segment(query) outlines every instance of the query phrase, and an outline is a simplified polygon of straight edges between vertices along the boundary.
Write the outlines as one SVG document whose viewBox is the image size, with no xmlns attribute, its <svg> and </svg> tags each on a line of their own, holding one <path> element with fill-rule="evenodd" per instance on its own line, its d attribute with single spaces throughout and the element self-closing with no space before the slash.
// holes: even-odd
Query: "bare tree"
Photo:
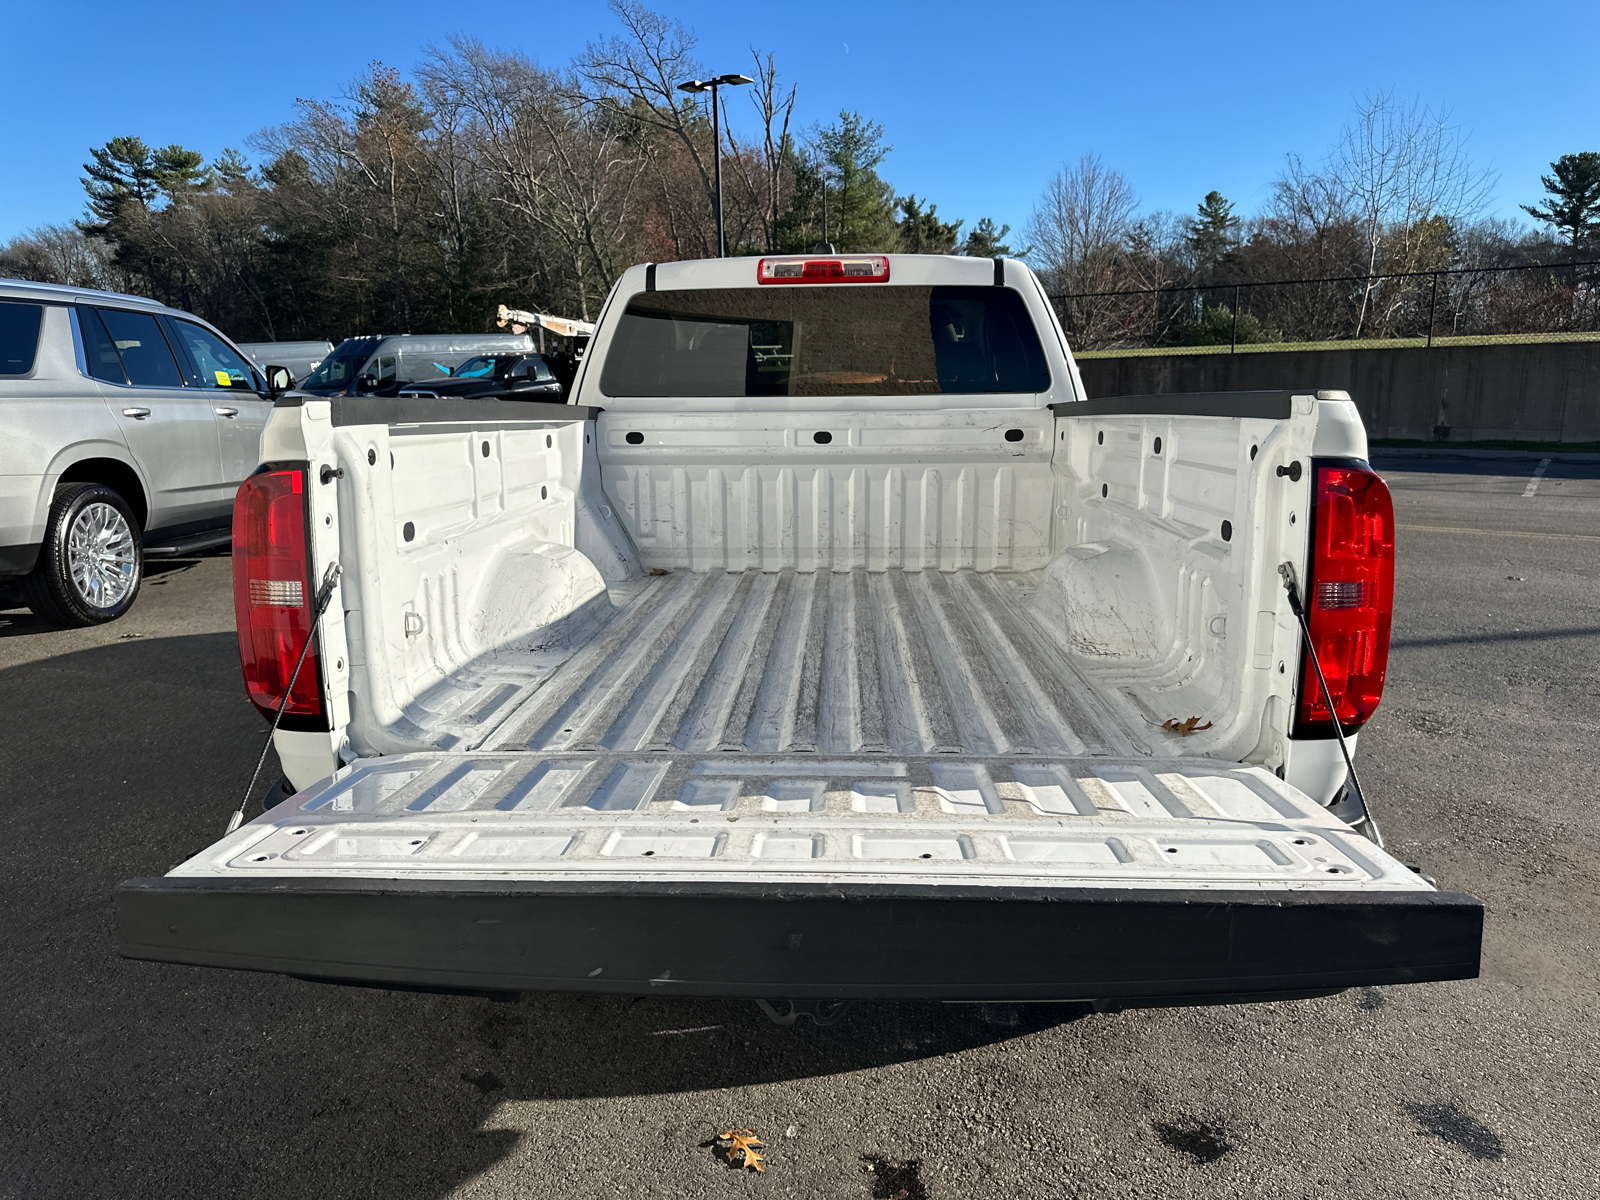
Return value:
<svg viewBox="0 0 1600 1200">
<path fill-rule="evenodd" d="M 753 209 L 761 230 L 762 243 L 769 254 L 777 251 L 777 227 L 793 189 L 793 179 L 785 186 L 784 173 L 787 160 L 792 153 L 789 130 L 797 95 L 797 85 L 791 85 L 785 95 L 778 84 L 774 56 L 769 53 L 764 57 L 752 48 L 758 75 L 750 98 L 761 119 L 763 135 L 759 146 L 746 148 L 737 143 L 726 118 L 723 123 L 732 150 L 731 163 Z"/>
<path fill-rule="evenodd" d="M 430 232 L 437 206 L 430 149 L 424 135 L 433 122 L 411 83 L 380 63 L 373 63 L 368 77 L 358 80 L 338 103 L 300 99 L 301 120 L 259 135 L 256 143 L 276 155 L 292 151 L 304 160 L 321 187 L 321 202 L 333 206 L 325 218 L 364 249 L 346 263 L 347 281 L 365 287 L 384 286 L 387 322 L 404 331 L 413 326 L 412 265 L 415 258 L 437 253 L 437 243 L 422 233 Z"/>
<path fill-rule="evenodd" d="M 1362 270 L 1368 278 L 1361 291 L 1355 329 L 1357 338 L 1371 322 L 1385 323 L 1405 300 L 1399 288 L 1382 297 L 1374 275 L 1432 269 L 1442 265 L 1447 254 L 1447 231 L 1462 228 L 1481 212 L 1496 180 L 1492 173 L 1474 168 L 1467 152 L 1465 132 L 1449 123 L 1447 112 L 1437 112 L 1417 100 L 1399 102 L 1392 91 L 1366 94 L 1320 172 L 1313 178 L 1293 163 L 1286 177 L 1296 191 L 1329 198 L 1350 217 L 1360 235 L 1363 255 Z"/>
<path fill-rule="evenodd" d="M 470 113 L 480 135 L 476 147 L 481 160 L 501 183 L 496 197 L 545 233 L 562 257 L 562 274 L 573 284 L 579 316 L 588 319 L 590 292 L 607 288 L 624 266 L 617 257 L 629 215 L 629 195 L 643 162 L 622 143 L 623 124 L 609 105 L 586 97 L 576 81 L 543 71 L 520 54 L 488 51 L 473 39 L 456 39 L 450 53 L 436 51 L 422 73 L 429 89 Z"/>
<path fill-rule="evenodd" d="M 1111 271 L 1131 229 L 1137 206 L 1135 192 L 1122 174 L 1106 166 L 1097 154 L 1085 154 L 1073 166 L 1060 168 L 1048 181 L 1044 195 L 1030 218 L 1028 230 L 1036 263 L 1049 275 L 1053 288 L 1075 292 L 1099 290 L 1111 285 Z"/>
<path fill-rule="evenodd" d="M 115 262 L 113 247 L 101 238 L 88 236 L 74 225 L 46 225 L 31 230 L 0 246 L 0 274 L 41 282 L 126 292 L 141 286 L 134 276 Z"/>
<path fill-rule="evenodd" d="M 614 37 L 590 45 L 578 61 L 575 78 L 587 103 L 613 103 L 648 131 L 665 134 L 682 146 L 697 171 L 708 202 L 713 189 L 712 169 L 704 136 L 700 136 L 701 112 L 698 102 L 688 100 L 677 90 L 678 84 L 704 74 L 700 62 L 692 55 L 696 36 L 681 23 L 650 10 L 636 0 L 609 0 L 609 8 L 627 30 L 627 37 Z"/>
<path fill-rule="evenodd" d="M 1083 345 L 1104 345 L 1115 339 L 1115 329 L 1127 322 L 1126 304 L 1115 297 L 1089 297 L 1081 294 L 1111 291 L 1126 284 L 1119 276 L 1137 207 L 1135 192 L 1122 174 L 1106 166 L 1097 154 L 1085 154 L 1074 165 L 1061 167 L 1048 181 L 1045 193 L 1029 219 L 1028 236 L 1032 244 L 1031 256 L 1052 291 L 1078 294 L 1080 298 L 1067 302 L 1062 318 Z"/>
</svg>

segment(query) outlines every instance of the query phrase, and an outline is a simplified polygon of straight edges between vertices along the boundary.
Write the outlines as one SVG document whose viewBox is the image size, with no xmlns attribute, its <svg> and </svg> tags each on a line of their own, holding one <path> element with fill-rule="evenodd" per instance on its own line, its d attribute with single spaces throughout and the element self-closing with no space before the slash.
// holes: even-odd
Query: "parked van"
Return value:
<svg viewBox="0 0 1600 1200">
<path fill-rule="evenodd" d="M 298 387 L 301 392 L 327 397 L 381 393 L 395 394 L 401 384 L 443 378 L 468 359 L 477 355 L 532 352 L 536 347 L 528 334 L 428 334 L 377 335 L 344 339 Z"/>
<path fill-rule="evenodd" d="M 297 383 L 307 377 L 335 349 L 329 341 L 284 341 L 278 342 L 237 343 L 239 349 L 245 352 L 258 367 L 281 366 L 290 372 L 292 382 Z"/>
</svg>

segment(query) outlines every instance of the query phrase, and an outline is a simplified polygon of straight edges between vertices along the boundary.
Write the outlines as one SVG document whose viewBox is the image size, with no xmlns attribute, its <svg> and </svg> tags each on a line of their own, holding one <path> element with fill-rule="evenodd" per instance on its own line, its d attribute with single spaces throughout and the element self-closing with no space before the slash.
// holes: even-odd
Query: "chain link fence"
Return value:
<svg viewBox="0 0 1600 1200">
<path fill-rule="evenodd" d="M 1423 347 L 1600 339 L 1600 260 L 1547 265 L 1456 269 L 1381 275 L 1227 283 L 1050 295 L 1076 355 L 1084 357 L 1136 354 L 1215 353 L 1367 347 Z"/>
</svg>

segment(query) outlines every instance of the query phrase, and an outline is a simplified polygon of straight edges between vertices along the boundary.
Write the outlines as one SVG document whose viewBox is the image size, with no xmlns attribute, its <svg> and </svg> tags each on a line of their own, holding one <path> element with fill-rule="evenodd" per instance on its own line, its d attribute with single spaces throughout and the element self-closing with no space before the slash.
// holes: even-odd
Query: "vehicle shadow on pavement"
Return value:
<svg viewBox="0 0 1600 1200">
<path fill-rule="evenodd" d="M 0 580 L 0 638 L 62 632 L 66 628 L 35 616 L 24 604 L 20 590 L 14 579 Z M 200 555 L 146 560 L 141 592 L 148 588 L 165 586 L 178 576 L 193 569 L 201 557 L 227 556 L 231 553 L 226 546 L 219 550 Z M 135 611 L 140 602 L 135 599 Z M 116 628 L 114 622 L 107 628 Z"/>
<path fill-rule="evenodd" d="M 0 710 L 6 733 L 0 764 L 0 896 L 0 1056 L 8 1070 L 0 1110 L 14 1138 L 5 1156 L 5 1187 L 31 1197 L 96 1195 L 365 1196 L 440 1197 L 508 1155 L 519 1134 L 483 1126 L 493 1106 L 504 1100 L 582 1098 L 706 1090 L 853 1071 L 1001 1042 L 1083 1015 L 1083 1006 L 859 1004 L 833 1027 L 775 1026 L 750 1002 L 534 995 L 513 1002 L 340 987 L 273 976 L 121 960 L 116 953 L 111 893 L 121 879 L 159 874 L 218 838 L 260 751 L 265 726 L 242 694 L 232 633 L 116 642 L 0 670 Z M 259 791 L 278 773 L 270 758 Z"/>
</svg>

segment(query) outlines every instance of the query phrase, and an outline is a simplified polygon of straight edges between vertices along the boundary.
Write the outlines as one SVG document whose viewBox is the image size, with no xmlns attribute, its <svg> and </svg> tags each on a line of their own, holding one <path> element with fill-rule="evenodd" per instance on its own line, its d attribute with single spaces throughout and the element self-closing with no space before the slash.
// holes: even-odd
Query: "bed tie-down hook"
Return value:
<svg viewBox="0 0 1600 1200">
<path fill-rule="evenodd" d="M 1278 569 L 1288 596 L 1291 608 L 1303 631 L 1307 655 L 1314 669 L 1347 770 L 1349 788 L 1354 800 L 1354 819 L 1345 818 L 1351 826 L 1368 837 L 1380 848 L 1385 847 L 1382 835 L 1368 808 L 1328 684 L 1318 658 L 1299 590 L 1296 570 L 1291 562 L 1283 562 Z"/>
</svg>

